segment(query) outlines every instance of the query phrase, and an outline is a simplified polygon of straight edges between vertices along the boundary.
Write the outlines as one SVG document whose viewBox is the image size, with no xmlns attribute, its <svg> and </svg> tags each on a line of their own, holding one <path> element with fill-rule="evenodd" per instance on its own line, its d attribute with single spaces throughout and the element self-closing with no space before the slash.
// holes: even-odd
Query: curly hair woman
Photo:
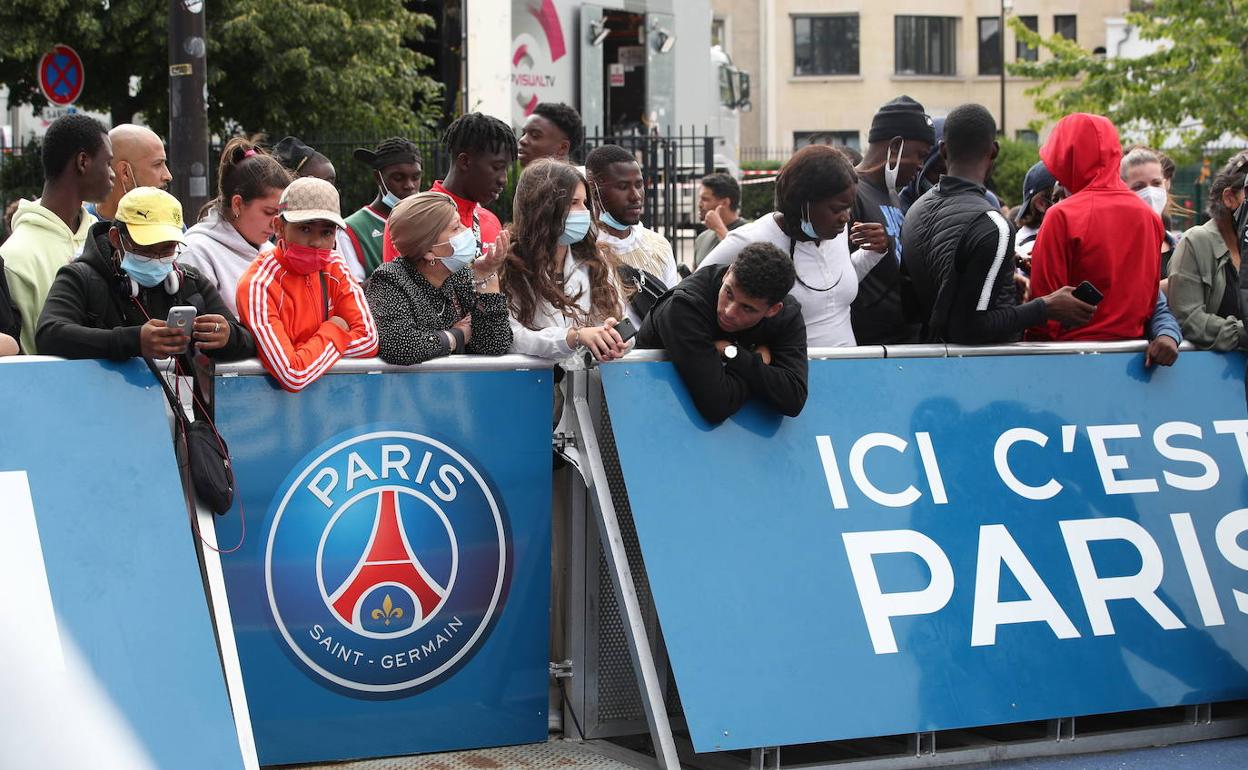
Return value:
<svg viewBox="0 0 1248 770">
<path fill-rule="evenodd" d="M 614 327 L 624 311 L 625 297 L 616 277 L 615 260 L 609 251 L 599 245 L 586 202 L 586 181 L 580 172 L 567 163 L 544 158 L 531 164 L 521 175 L 515 192 L 511 246 L 502 273 L 502 290 L 508 297 L 513 340 L 512 352 L 559 360 L 584 347 L 602 362 L 622 356 L 627 346 Z"/>
</svg>

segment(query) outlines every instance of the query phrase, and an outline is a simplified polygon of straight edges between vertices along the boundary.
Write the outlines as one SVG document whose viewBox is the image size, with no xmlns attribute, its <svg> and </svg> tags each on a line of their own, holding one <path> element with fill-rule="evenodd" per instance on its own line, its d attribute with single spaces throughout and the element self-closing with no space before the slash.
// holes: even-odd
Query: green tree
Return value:
<svg viewBox="0 0 1248 770">
<path fill-rule="evenodd" d="M 1034 97 L 1037 109 L 1051 120 L 1073 112 L 1088 112 L 1106 115 L 1128 134 L 1158 145 L 1171 130 L 1178 130 L 1189 144 L 1204 145 L 1225 133 L 1244 134 L 1243 105 L 1248 102 L 1248 3 L 1244 0 L 1157 0 L 1132 4 L 1137 9 L 1125 15 L 1129 24 L 1136 28 L 1142 40 L 1160 42 L 1158 51 L 1136 58 L 1098 56 L 1059 36 L 1043 39 L 1013 18 L 1010 23 L 1020 40 L 1052 51 L 1052 58 L 1038 62 L 1019 61 L 1009 65 L 1009 73 L 1042 81 L 1026 93 Z"/>
<path fill-rule="evenodd" d="M 988 185 L 1001 201 L 1011 206 L 1021 204 L 1023 183 L 1026 173 L 1039 159 L 1038 146 L 1031 142 L 1002 138 L 1000 142 L 1000 152 L 994 164 Z"/>
<path fill-rule="evenodd" d="M 439 116 L 440 83 L 419 73 L 433 64 L 429 58 L 404 46 L 406 42 L 418 41 L 434 23 L 430 16 L 408 11 L 403 0 L 218 0 L 209 31 L 209 114 L 218 130 L 226 119 L 246 131 L 296 131 L 309 135 L 353 133 L 366 136 L 403 132 L 420 125 L 431 125 Z"/>
<path fill-rule="evenodd" d="M 213 130 L 290 131 L 311 134 L 347 131 L 370 135 L 404 131 L 437 120 L 440 84 L 420 72 L 431 65 L 431 59 L 405 46 L 418 41 L 434 23 L 430 16 L 409 11 L 402 0 L 212 0 L 206 4 L 208 49 L 209 117 Z M 131 121 L 137 112 L 158 129 L 168 121 L 167 0 L 5 0 L 0 3 L 0 83 L 10 87 L 10 103 L 47 106 L 37 84 L 36 63 L 57 42 L 72 46 L 83 58 L 87 77 L 79 107 L 108 112 L 114 124 Z"/>
</svg>

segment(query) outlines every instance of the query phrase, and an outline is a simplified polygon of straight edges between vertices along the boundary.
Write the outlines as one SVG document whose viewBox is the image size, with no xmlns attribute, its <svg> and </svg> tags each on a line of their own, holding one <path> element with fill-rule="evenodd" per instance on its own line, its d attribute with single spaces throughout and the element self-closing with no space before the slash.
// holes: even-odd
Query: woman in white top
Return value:
<svg viewBox="0 0 1248 770">
<path fill-rule="evenodd" d="M 839 151 L 826 145 L 811 145 L 798 150 L 781 170 L 776 182 L 776 212 L 732 230 L 698 267 L 732 263 L 743 248 L 753 242 L 772 243 L 793 259 L 797 280 L 790 294 L 800 303 L 809 347 L 856 346 L 850 319 L 850 307 L 857 294 L 859 282 L 887 252 L 887 235 L 879 223 L 859 223 L 847 228 L 856 194 L 857 176 L 848 159 Z M 851 255 L 849 245 L 851 238 L 859 248 Z"/>
<path fill-rule="evenodd" d="M 616 359 L 624 353 L 627 345 L 613 328 L 624 311 L 625 297 L 616 276 L 615 258 L 607 248 L 599 245 L 586 202 L 586 179 L 571 164 L 544 158 L 529 165 L 521 175 L 514 197 L 511 248 L 501 276 L 501 288 L 508 297 L 510 321 L 513 335 L 512 352 L 559 360 L 584 347 L 600 361 Z"/>
<path fill-rule="evenodd" d="M 179 264 L 193 266 L 218 290 L 231 312 L 237 314 L 236 291 L 241 276 L 256 257 L 273 249 L 269 239 L 274 233 L 274 219 L 279 213 L 279 199 L 291 180 L 290 174 L 272 155 L 243 137 L 234 137 L 223 149 L 218 172 L 218 196 L 201 212 L 202 220 L 185 233 L 184 251 L 179 258 Z"/>
</svg>

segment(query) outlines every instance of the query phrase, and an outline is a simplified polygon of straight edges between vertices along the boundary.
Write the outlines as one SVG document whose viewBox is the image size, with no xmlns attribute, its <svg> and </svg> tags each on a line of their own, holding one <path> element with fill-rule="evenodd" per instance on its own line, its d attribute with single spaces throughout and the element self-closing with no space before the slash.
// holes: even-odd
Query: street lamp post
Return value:
<svg viewBox="0 0 1248 770">
<path fill-rule="evenodd" d="M 1005 40 L 1006 34 L 1006 22 L 1007 14 L 1013 9 L 1013 0 L 1001 0 L 1000 7 L 1000 32 L 999 36 L 1000 48 L 1000 120 L 998 132 L 1001 137 L 1006 136 L 1006 45 Z"/>
<path fill-rule="evenodd" d="M 203 0 L 169 0 L 169 71 L 170 75 L 169 108 L 170 127 L 168 152 L 170 169 L 173 176 L 169 191 L 183 204 L 185 215 L 192 218 L 208 198 L 208 138 L 206 100 L 206 38 Z"/>
</svg>

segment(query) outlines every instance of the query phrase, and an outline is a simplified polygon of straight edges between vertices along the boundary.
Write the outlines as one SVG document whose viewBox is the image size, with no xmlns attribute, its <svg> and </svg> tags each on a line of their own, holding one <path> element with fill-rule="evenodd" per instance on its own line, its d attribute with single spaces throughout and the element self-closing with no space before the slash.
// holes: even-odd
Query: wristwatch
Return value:
<svg viewBox="0 0 1248 770">
<path fill-rule="evenodd" d="M 722 356 L 725 361 L 730 361 L 735 359 L 738 354 L 738 347 L 734 344 L 730 344 L 724 348 Z"/>
</svg>

